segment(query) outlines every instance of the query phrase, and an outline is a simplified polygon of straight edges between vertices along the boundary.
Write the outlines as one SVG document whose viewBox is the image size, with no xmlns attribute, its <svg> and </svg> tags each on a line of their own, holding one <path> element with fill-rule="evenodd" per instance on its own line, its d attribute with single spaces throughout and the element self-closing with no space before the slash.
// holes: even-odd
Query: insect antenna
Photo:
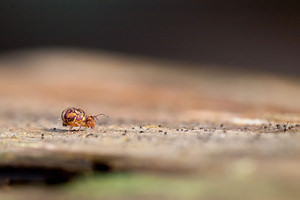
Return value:
<svg viewBox="0 0 300 200">
<path fill-rule="evenodd" d="M 97 117 L 101 115 L 105 116 L 105 117 L 109 118 L 109 116 L 105 114 L 101 113 L 101 114 L 94 115 L 93 117 L 97 119 L 98 121 L 98 118 Z"/>
</svg>

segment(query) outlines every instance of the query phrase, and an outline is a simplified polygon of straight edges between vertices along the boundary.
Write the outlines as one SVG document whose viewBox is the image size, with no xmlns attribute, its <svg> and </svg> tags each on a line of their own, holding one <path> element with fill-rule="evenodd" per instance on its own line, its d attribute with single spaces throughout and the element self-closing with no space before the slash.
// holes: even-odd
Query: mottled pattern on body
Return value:
<svg viewBox="0 0 300 200">
<path fill-rule="evenodd" d="M 79 108 L 71 107 L 72 108 L 68 108 L 62 112 L 62 115 L 61 115 L 63 123 L 63 126 L 68 126 L 68 125 L 72 127 L 81 126 L 79 125 L 84 125 L 86 118 L 86 114 L 83 110 Z"/>
</svg>

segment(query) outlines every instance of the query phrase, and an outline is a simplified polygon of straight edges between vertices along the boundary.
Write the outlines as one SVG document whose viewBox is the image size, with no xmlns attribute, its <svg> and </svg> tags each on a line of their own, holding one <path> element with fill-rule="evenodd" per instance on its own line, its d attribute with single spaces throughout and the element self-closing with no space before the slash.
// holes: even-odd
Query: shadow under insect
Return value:
<svg viewBox="0 0 300 200">
<path fill-rule="evenodd" d="M 66 129 L 54 128 L 51 128 L 47 129 L 42 129 L 46 132 L 53 133 L 64 133 L 73 132 L 77 132 L 86 131 L 84 130 L 75 130 L 71 129 L 73 130 Z"/>
</svg>

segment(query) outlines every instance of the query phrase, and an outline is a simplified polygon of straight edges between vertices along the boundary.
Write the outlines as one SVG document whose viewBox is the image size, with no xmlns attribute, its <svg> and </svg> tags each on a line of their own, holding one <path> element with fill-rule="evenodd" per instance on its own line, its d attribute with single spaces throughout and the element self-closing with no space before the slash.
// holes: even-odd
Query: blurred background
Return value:
<svg viewBox="0 0 300 200">
<path fill-rule="evenodd" d="M 17 50 L 23 50 L 29 48 L 50 48 L 66 47 L 99 50 L 141 56 L 172 60 L 206 64 L 225 69 L 240 69 L 257 70 L 274 73 L 299 75 L 300 53 L 300 13 L 298 1 L 271 0 L 263 1 L 254 0 L 246 1 L 230 0 L 226 1 L 216 0 L 189 0 L 185 1 L 179 0 L 164 0 L 160 1 L 146 0 L 141 1 L 135 0 L 122 1 L 116 0 L 95 0 L 77 1 L 71 0 L 59 1 L 13 0 L 0 2 L 0 49 L 2 54 Z"/>
<path fill-rule="evenodd" d="M 289 0 L 244 1 L 236 0 L 126 0 L 62 0 L 41 1 L 35 0 L 0 1 L 0 184 L 8 185 L 20 170 L 20 180 L 38 176 L 35 169 L 41 169 L 48 176 L 49 168 L 60 169 L 63 175 L 75 166 L 83 167 L 83 171 L 111 170 L 107 175 L 95 177 L 86 183 L 80 179 L 74 186 L 61 190 L 28 188 L 16 192 L 10 188 L 3 190 L 0 186 L 0 199 L 22 199 L 29 194 L 36 195 L 36 199 L 84 199 L 78 193 L 91 200 L 106 194 L 113 199 L 116 195 L 124 199 L 140 199 L 130 196 L 150 193 L 172 195 L 180 200 L 180 196 L 219 200 L 222 195 L 229 195 L 227 199 L 299 199 L 300 159 L 299 137 L 300 111 L 300 9 L 297 1 Z M 109 119 L 100 118 L 95 130 L 88 129 L 70 134 L 59 120 L 61 112 L 69 106 L 81 107 L 89 115 L 103 113 L 110 115 Z M 189 174 L 192 179 L 186 180 L 185 174 L 180 178 L 176 174 L 181 167 L 197 170 Z M 142 176 L 146 171 L 166 169 L 154 177 Z M 114 174 L 123 168 L 127 172 L 142 172 L 134 175 Z M 65 198 L 62 192 L 67 190 L 76 197 Z M 10 194 L 17 195 L 17 198 L 4 198 Z M 161 179 L 162 175 L 168 176 L 166 181 Z M 171 177 L 169 172 L 174 172 L 177 176 Z"/>
<path fill-rule="evenodd" d="M 140 118 L 146 109 L 153 118 L 158 118 L 153 113 L 166 113 L 176 110 L 187 112 L 191 110 L 210 110 L 244 112 L 255 109 L 263 112 L 267 110 L 286 111 L 298 111 L 300 98 L 298 81 L 300 58 L 299 53 L 300 13 L 297 1 L 240 1 L 236 0 L 222 1 L 215 0 L 187 1 L 172 0 L 154 1 L 147 0 L 141 1 L 96 0 L 78 1 L 71 0 L 59 1 L 12 0 L 0 2 L 0 57 L 1 107 L 8 113 L 19 113 L 31 107 L 36 111 L 39 107 L 49 113 L 47 105 L 53 107 L 53 115 L 68 106 L 72 105 L 87 108 L 89 113 L 103 111 L 123 118 L 136 112 L 135 118 Z M 8 111 L 12 106 L 15 101 L 15 111 Z"/>
</svg>

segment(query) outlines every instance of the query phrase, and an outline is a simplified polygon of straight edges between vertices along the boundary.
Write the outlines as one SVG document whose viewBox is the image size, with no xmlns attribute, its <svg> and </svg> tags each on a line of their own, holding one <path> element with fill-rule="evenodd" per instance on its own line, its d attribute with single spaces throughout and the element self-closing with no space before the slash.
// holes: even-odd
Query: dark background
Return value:
<svg viewBox="0 0 300 200">
<path fill-rule="evenodd" d="M 87 48 L 105 50 L 144 56 L 150 56 L 168 59 L 179 60 L 215 65 L 235 69 L 239 68 L 256 69 L 267 71 L 300 75 L 300 13 L 297 1 L 262 1 L 254 0 L 250 1 L 232 0 L 225 1 L 219 0 L 180 1 L 172 0 L 129 0 L 125 1 L 115 0 L 88 0 L 84 1 L 68 0 L 54 0 L 48 1 L 28 0 L 0 1 L 0 47 L 1 53 L 35 47 L 64 47 Z"/>
</svg>

